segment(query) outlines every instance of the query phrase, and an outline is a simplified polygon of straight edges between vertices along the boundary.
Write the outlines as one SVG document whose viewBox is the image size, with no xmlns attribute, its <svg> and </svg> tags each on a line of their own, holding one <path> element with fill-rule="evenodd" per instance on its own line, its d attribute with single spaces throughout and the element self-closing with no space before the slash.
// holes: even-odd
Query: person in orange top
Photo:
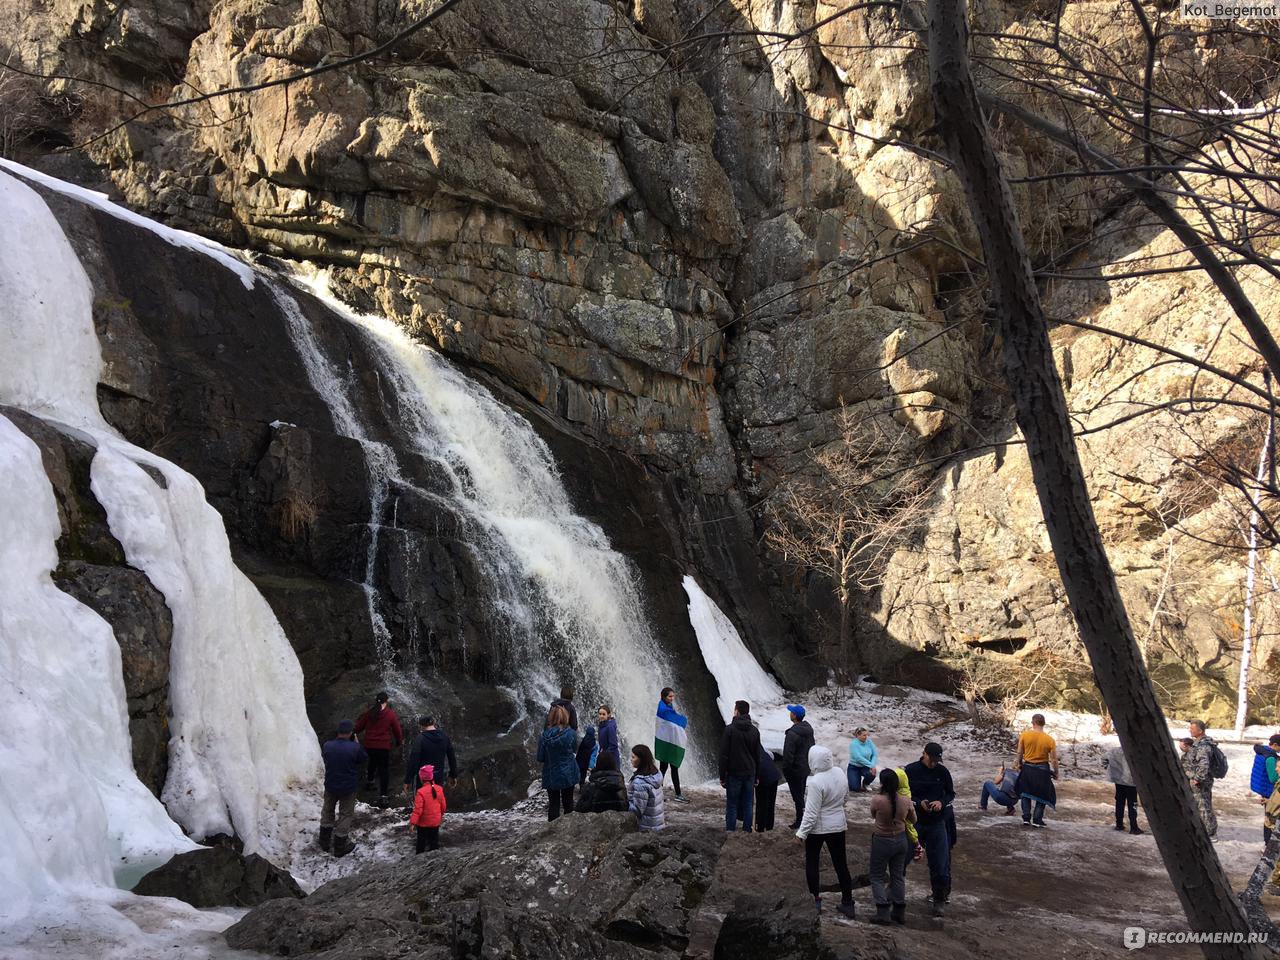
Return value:
<svg viewBox="0 0 1280 960">
<path fill-rule="evenodd" d="M 422 784 L 416 794 L 410 821 L 416 828 L 416 853 L 421 854 L 425 849 L 436 850 L 439 846 L 439 831 L 446 809 L 446 800 L 443 788 L 434 783 L 434 766 L 425 764 L 419 771 L 419 778 Z"/>
<path fill-rule="evenodd" d="M 1054 783 L 1058 778 L 1058 759 L 1056 753 L 1056 742 L 1053 737 L 1044 732 L 1045 718 L 1043 714 L 1037 713 L 1032 716 L 1032 729 L 1023 732 L 1018 740 L 1017 766 L 1020 772 L 1017 781 L 1017 789 L 1021 797 L 1023 824 L 1043 828 L 1045 807 L 1056 808 L 1056 789 Z M 1033 800 L 1035 804 L 1034 819 L 1031 812 Z"/>
</svg>

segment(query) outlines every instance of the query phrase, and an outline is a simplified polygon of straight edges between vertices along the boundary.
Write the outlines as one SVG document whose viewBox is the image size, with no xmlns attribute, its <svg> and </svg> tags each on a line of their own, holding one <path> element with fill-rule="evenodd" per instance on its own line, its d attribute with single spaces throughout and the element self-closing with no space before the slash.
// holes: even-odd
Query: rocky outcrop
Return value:
<svg viewBox="0 0 1280 960">
<path fill-rule="evenodd" d="M 696 827 L 670 827 L 658 833 L 639 833 L 628 814 L 568 816 L 516 839 L 482 849 L 458 848 L 392 868 L 376 867 L 325 885 L 303 901 L 278 901 L 261 906 L 225 933 L 231 947 L 299 957 L 361 957 L 370 960 L 403 956 L 519 956 L 538 959 L 580 954 L 606 958 L 679 957 L 689 940 L 690 925 L 711 885 L 723 833 Z"/>
<path fill-rule="evenodd" d="M 168 862 L 145 875 L 131 891 L 139 896 L 175 897 L 198 908 L 223 906 L 252 907 L 274 899 L 300 899 L 306 895 L 291 875 L 257 854 L 245 855 L 228 846 L 217 846 L 175 855 Z"/>
</svg>

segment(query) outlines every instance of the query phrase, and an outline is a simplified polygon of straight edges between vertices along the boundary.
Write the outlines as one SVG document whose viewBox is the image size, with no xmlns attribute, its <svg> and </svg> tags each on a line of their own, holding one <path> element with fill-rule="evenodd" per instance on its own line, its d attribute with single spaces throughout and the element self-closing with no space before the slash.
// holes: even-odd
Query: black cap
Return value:
<svg viewBox="0 0 1280 960">
<path fill-rule="evenodd" d="M 936 759 L 941 759 L 943 754 L 943 748 L 938 742 L 928 742 L 924 747 L 924 753 Z"/>
<path fill-rule="evenodd" d="M 376 697 L 377 702 L 382 703 L 386 703 L 389 699 L 387 691 L 383 690 L 384 691 L 379 691 Z"/>
</svg>

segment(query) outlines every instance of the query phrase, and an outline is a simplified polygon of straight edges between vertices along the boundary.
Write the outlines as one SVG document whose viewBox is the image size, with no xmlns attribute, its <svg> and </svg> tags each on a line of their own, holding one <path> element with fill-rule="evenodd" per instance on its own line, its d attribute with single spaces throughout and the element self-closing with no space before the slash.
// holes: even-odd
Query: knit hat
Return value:
<svg viewBox="0 0 1280 960">
<path fill-rule="evenodd" d="M 429 764 L 420 767 L 419 774 L 419 779 L 424 783 L 432 782 L 434 778 L 434 766 Z"/>
<path fill-rule="evenodd" d="M 801 705 L 795 704 L 793 705 L 789 705 L 787 709 L 792 714 L 799 720 L 803 720 L 806 714 L 806 709 Z"/>
<path fill-rule="evenodd" d="M 337 726 L 337 731 L 340 733 L 353 733 L 355 724 L 353 720 L 347 719 L 342 719 Z"/>
</svg>

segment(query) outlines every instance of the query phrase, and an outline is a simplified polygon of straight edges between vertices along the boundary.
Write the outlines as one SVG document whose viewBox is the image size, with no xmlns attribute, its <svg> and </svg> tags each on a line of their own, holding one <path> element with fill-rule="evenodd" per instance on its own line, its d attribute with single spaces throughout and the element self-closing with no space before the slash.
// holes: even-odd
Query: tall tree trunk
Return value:
<svg viewBox="0 0 1280 960">
<path fill-rule="evenodd" d="M 1137 781 L 1160 852 L 1193 930 L 1247 934 L 1250 928 L 1194 806 L 1189 785 L 1178 764 L 1167 725 L 1142 660 L 1099 531 L 1068 418 L 1065 395 L 1053 359 L 1047 325 L 1009 187 L 991 143 L 970 73 L 964 0 L 929 0 L 928 51 L 932 92 L 939 124 L 967 193 L 969 205 L 983 245 L 990 287 L 1003 340 L 1004 372 L 1012 394 L 1049 537 L 1079 632 Z M 1260 958 L 1267 955 L 1260 946 L 1242 943 L 1203 945 L 1210 958 Z"/>
</svg>

